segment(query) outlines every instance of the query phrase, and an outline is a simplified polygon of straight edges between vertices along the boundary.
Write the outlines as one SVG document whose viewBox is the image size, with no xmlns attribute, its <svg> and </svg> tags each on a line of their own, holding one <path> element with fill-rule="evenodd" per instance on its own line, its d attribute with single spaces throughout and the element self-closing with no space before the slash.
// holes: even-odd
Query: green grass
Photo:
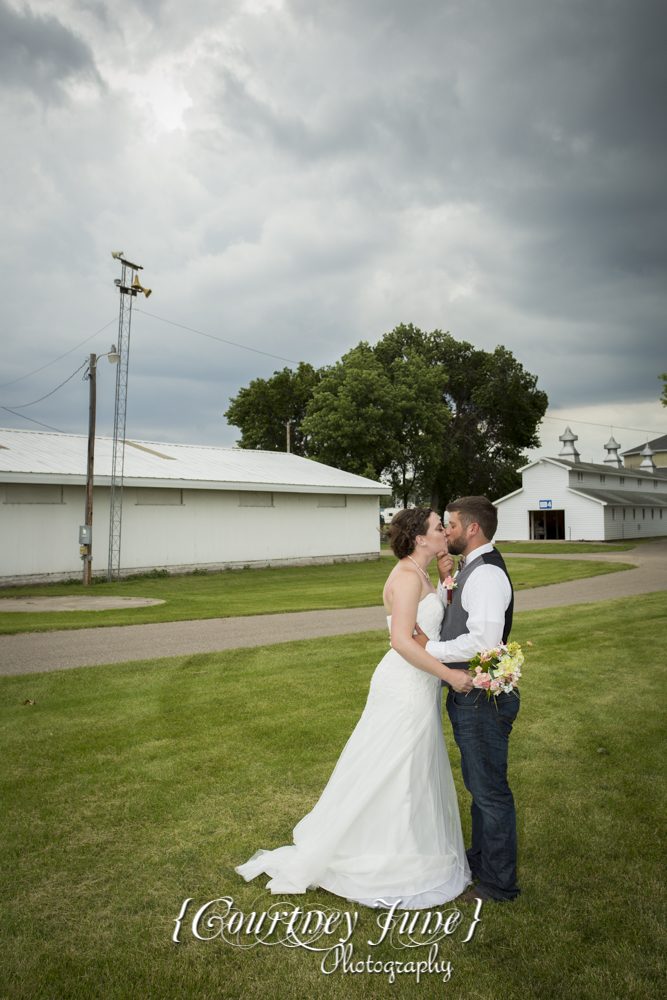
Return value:
<svg viewBox="0 0 667 1000">
<path fill-rule="evenodd" d="M 178 945 L 171 942 L 175 918 L 186 896 L 198 904 L 230 894 L 244 911 L 270 904 L 262 878 L 247 886 L 232 870 L 258 848 L 290 843 L 292 825 L 314 805 L 363 707 L 373 668 L 388 647 L 382 632 L 211 654 L 0 679 L 3 736 L 2 945 L 2 1000 L 154 1000 L 242 998 L 301 1000 L 432 996 L 437 991 L 455 1000 L 657 1000 L 665 994 L 665 815 L 665 646 L 667 642 L 667 594 L 653 594 L 597 604 L 521 613 L 513 637 L 535 642 L 524 669 L 521 709 L 510 744 L 510 776 L 518 811 L 520 899 L 511 904 L 486 904 L 473 941 L 463 946 L 459 932 L 440 949 L 455 970 L 448 985 L 429 975 L 418 986 L 410 975 L 390 987 L 384 975 L 321 975 L 316 955 L 277 947 L 241 952 L 219 941 L 195 941 L 186 922 Z M 313 890 L 297 902 L 359 910 L 354 955 L 366 958 L 365 940 L 376 934 L 374 913 Z M 469 838 L 468 798 L 462 786 L 457 751 L 447 722 L 445 732 L 460 797 L 464 834 Z M 380 959 L 406 959 L 382 946 Z"/>
<path fill-rule="evenodd" d="M 97 584 L 92 588 L 84 588 L 82 584 L 53 584 L 41 587 L 10 588 L 2 592 L 3 597 L 46 595 L 138 596 L 163 599 L 167 603 L 150 607 L 101 611 L 29 612 L 0 612 L 0 633 L 10 633 L 252 615 L 259 613 L 278 613 L 311 610 L 378 606 L 381 602 L 383 586 L 389 571 L 388 560 L 384 558 L 376 561 L 328 565 L 224 572 L 215 574 L 131 580 L 112 584 Z M 534 560 L 522 559 L 519 566 L 508 566 L 509 572 L 517 590 L 631 569 L 629 564 Z M 433 563 L 431 575 L 437 581 L 437 572 Z"/>
<path fill-rule="evenodd" d="M 566 554 L 606 553 L 617 551 L 627 551 L 635 548 L 640 544 L 644 544 L 657 539 L 645 539 L 641 541 L 637 540 L 615 543 L 561 542 L 557 541 L 551 542 L 501 542 L 496 546 L 500 552 L 517 553 Z"/>
</svg>

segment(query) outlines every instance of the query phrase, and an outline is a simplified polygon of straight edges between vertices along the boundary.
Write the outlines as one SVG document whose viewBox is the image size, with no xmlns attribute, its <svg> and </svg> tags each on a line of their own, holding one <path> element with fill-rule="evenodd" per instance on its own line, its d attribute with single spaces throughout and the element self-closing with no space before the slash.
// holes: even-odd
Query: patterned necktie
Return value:
<svg viewBox="0 0 667 1000">
<path fill-rule="evenodd" d="M 458 573 L 459 571 L 460 573 L 465 566 L 466 559 L 465 556 L 460 556 L 458 560 L 457 569 Z"/>
</svg>

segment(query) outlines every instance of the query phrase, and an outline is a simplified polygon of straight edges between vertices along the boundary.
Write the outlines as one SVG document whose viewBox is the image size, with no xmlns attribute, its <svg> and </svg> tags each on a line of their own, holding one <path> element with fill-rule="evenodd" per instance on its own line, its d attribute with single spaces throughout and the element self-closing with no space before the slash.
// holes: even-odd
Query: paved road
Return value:
<svg viewBox="0 0 667 1000">
<path fill-rule="evenodd" d="M 197 653 L 381 629 L 387 627 L 383 607 L 357 609 L 316 611 L 222 619 L 215 619 L 0 636 L 0 675 L 25 674 L 76 667 Z M 542 558 L 626 561 L 637 566 L 631 571 L 521 591 L 516 596 L 516 610 L 520 611 L 605 600 L 667 589 L 667 541 L 646 544 L 628 552 L 574 555 L 538 556 Z M 507 554 L 507 558 L 536 558 L 520 554 Z"/>
</svg>

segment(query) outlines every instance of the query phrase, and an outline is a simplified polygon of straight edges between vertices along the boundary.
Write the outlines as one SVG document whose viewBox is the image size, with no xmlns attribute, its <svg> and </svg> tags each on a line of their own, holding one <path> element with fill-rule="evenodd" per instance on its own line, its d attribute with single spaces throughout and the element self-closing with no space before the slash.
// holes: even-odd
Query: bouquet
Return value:
<svg viewBox="0 0 667 1000">
<path fill-rule="evenodd" d="M 516 687 L 521 676 L 521 667 L 524 662 L 524 656 L 518 642 L 512 642 L 508 644 L 500 643 L 496 648 L 480 651 L 470 662 L 470 670 L 473 675 L 473 687 L 486 690 L 488 699 L 492 695 L 497 696 L 500 692 L 509 693 Z"/>
</svg>

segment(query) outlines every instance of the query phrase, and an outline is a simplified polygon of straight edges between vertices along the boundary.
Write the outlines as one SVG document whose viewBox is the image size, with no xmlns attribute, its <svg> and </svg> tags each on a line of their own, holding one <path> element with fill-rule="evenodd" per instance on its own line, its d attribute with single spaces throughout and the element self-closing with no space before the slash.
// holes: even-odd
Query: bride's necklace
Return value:
<svg viewBox="0 0 667 1000">
<path fill-rule="evenodd" d="M 409 555 L 406 557 L 411 560 L 417 568 L 429 582 L 430 583 L 431 582 L 427 572 L 423 570 L 415 560 Z"/>
</svg>

